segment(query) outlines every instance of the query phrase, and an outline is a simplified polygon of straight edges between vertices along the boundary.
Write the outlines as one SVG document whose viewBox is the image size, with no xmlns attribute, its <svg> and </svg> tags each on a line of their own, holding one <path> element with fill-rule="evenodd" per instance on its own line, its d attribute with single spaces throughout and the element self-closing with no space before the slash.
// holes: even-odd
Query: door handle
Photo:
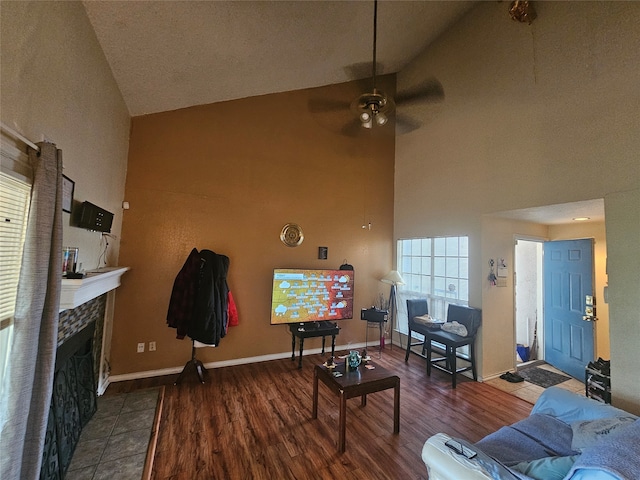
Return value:
<svg viewBox="0 0 640 480">
<path fill-rule="evenodd" d="M 582 317 L 584 321 L 593 321 L 597 320 L 596 316 L 595 303 L 595 298 L 590 295 L 586 295 L 585 298 L 585 310 L 584 308 L 585 313 Z"/>
</svg>

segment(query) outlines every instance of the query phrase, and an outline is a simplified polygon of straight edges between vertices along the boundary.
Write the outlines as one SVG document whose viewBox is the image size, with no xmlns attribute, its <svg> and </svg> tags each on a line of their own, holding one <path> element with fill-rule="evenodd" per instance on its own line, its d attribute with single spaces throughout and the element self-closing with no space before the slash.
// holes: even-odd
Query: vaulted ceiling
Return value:
<svg viewBox="0 0 640 480">
<path fill-rule="evenodd" d="M 369 76 L 372 57 L 374 0 L 322 1 L 91 1 L 83 3 L 130 113 L 134 116 L 241 98 L 339 83 Z M 378 7 L 377 60 L 384 66 L 382 73 L 398 72 L 473 6 L 474 2 L 450 1 L 410 1 L 380 0 Z M 364 63 L 366 68 L 352 67 Z"/>
<path fill-rule="evenodd" d="M 374 1 L 370 0 L 225 1 L 221 0 L 195 1 L 142 1 L 84 0 L 85 9 L 131 115 L 135 116 L 248 97 L 334 84 L 367 77 L 371 75 Z M 475 1 L 379 0 L 377 26 L 377 58 L 383 73 L 397 73 L 474 6 Z M 566 223 L 576 216 L 588 216 L 597 221 L 604 218 L 602 200 L 584 203 L 498 213 L 504 217 L 549 224 Z"/>
</svg>

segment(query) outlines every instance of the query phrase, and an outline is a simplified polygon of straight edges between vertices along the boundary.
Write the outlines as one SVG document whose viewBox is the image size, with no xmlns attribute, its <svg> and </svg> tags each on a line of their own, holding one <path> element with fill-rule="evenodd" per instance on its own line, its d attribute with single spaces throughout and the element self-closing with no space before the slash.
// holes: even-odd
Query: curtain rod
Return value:
<svg viewBox="0 0 640 480">
<path fill-rule="evenodd" d="M 6 125 L 2 122 L 0 122 L 1 129 L 9 134 L 37 151 L 40 151 L 40 148 L 34 143 L 22 135 Z"/>
</svg>

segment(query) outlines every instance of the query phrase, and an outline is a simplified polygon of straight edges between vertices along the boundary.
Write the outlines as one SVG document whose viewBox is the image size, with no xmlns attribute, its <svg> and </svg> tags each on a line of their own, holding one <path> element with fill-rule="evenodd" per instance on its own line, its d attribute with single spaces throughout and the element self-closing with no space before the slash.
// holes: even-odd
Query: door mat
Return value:
<svg viewBox="0 0 640 480">
<path fill-rule="evenodd" d="M 517 373 L 527 381 L 536 385 L 546 388 L 553 386 L 571 379 L 571 377 L 534 366 L 529 368 L 519 369 Z"/>
</svg>

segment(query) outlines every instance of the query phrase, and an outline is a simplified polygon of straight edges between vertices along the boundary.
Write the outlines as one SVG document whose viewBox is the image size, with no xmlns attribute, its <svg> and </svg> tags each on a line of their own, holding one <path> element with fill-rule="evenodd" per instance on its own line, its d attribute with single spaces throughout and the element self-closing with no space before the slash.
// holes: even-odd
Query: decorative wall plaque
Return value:
<svg viewBox="0 0 640 480">
<path fill-rule="evenodd" d="M 304 235 L 300 226 L 296 224 L 290 223 L 284 226 L 281 232 L 280 237 L 281 241 L 286 245 L 290 247 L 295 247 L 300 245 L 303 241 Z"/>
</svg>

